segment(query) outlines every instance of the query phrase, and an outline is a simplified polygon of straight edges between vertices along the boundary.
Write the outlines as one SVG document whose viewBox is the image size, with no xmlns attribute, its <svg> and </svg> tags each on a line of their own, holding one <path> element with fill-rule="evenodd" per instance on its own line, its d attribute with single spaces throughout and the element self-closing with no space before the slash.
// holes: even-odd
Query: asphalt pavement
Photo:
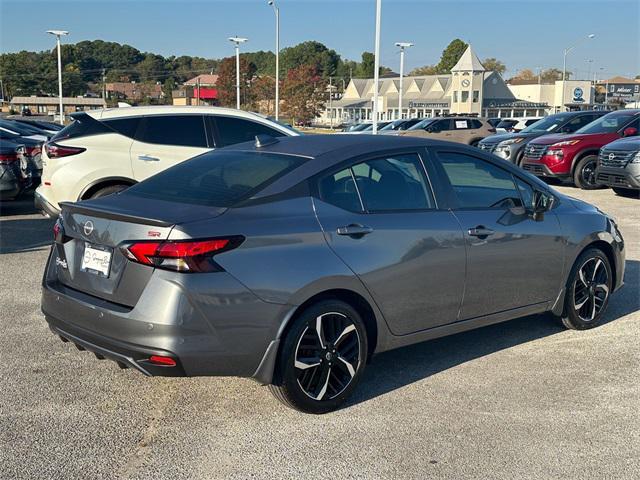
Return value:
<svg viewBox="0 0 640 480">
<path fill-rule="evenodd" d="M 368 368 L 354 398 L 341 411 L 321 416 L 299 414 L 282 406 L 262 387 L 247 378 L 147 378 L 131 370 L 120 370 L 114 362 L 101 361 L 50 334 L 40 310 L 40 282 L 51 239 L 52 222 L 34 213 L 29 198 L 0 206 L 0 479 L 274 479 L 278 478 L 465 479 L 638 479 L 640 468 L 640 201 L 616 196 L 609 190 L 586 192 L 562 186 L 561 190 L 593 203 L 616 217 L 627 243 L 626 286 L 612 297 L 604 326 L 584 332 L 562 330 L 548 315 L 528 317 L 379 355 Z"/>
</svg>

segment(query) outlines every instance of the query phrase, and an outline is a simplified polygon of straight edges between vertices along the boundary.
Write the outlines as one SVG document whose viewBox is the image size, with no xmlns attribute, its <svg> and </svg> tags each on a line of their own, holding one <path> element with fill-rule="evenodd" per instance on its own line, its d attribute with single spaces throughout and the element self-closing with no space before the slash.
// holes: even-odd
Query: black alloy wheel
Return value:
<svg viewBox="0 0 640 480">
<path fill-rule="evenodd" d="M 355 386 L 365 366 L 367 351 L 366 330 L 358 312 L 345 302 L 331 300 L 318 303 L 305 311 L 295 322 L 285 339 L 281 352 L 277 375 L 274 385 L 270 385 L 271 392 L 282 402 L 289 406 L 305 412 L 314 413 L 323 413 L 336 409 L 347 397 Z"/>
</svg>

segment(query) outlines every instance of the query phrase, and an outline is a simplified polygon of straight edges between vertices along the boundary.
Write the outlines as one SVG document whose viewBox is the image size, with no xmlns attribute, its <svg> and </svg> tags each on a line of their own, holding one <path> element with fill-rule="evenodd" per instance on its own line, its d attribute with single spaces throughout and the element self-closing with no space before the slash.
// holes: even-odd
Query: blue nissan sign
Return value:
<svg viewBox="0 0 640 480">
<path fill-rule="evenodd" d="M 575 87 L 573 90 L 573 102 L 576 103 L 582 103 L 585 101 L 583 97 L 584 97 L 584 92 L 582 88 L 580 87 Z"/>
</svg>

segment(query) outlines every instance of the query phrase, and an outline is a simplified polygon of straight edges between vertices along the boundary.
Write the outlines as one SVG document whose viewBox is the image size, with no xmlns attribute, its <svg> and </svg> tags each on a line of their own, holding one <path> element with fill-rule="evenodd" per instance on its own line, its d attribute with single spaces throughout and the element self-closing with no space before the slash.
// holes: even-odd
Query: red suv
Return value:
<svg viewBox="0 0 640 480">
<path fill-rule="evenodd" d="M 531 141 L 526 147 L 523 159 L 522 168 L 537 176 L 557 178 L 562 180 L 571 179 L 575 185 L 583 189 L 596 189 L 599 185 L 596 180 L 596 169 L 599 149 L 605 145 L 620 138 L 637 135 L 640 128 L 640 110 L 627 109 L 609 113 L 586 125 L 570 135 L 562 134 L 545 135 Z"/>
</svg>

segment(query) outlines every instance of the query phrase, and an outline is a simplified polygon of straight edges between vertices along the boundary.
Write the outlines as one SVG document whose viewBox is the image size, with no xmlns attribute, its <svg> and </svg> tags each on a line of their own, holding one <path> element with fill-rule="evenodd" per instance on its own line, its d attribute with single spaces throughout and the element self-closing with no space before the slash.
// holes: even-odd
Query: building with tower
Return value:
<svg viewBox="0 0 640 480">
<path fill-rule="evenodd" d="M 565 107 L 561 107 L 561 92 L 564 84 L 560 81 L 552 84 L 550 93 L 543 88 L 526 90 L 526 97 L 522 88 L 511 88 L 498 73 L 485 69 L 470 44 L 449 74 L 403 77 L 402 106 L 399 105 L 399 77 L 380 78 L 379 83 L 379 121 L 392 120 L 399 118 L 420 118 L 456 114 L 475 115 L 488 118 L 495 117 L 508 118 L 530 116 L 542 116 L 565 109 L 593 107 L 591 82 L 572 80 L 566 82 Z M 318 125 L 333 125 L 372 120 L 374 80 L 370 79 L 352 79 L 346 87 L 341 98 L 333 101 L 317 120 Z M 581 92 L 581 97 L 575 102 L 576 92 Z"/>
</svg>

